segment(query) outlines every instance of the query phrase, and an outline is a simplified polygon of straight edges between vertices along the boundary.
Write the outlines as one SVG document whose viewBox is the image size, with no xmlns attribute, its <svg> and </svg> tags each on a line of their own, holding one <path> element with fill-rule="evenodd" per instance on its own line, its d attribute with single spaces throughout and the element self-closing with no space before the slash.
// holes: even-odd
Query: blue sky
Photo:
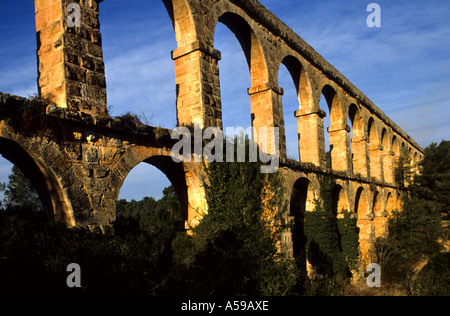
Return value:
<svg viewBox="0 0 450 316">
<path fill-rule="evenodd" d="M 366 23 L 368 4 L 375 1 L 354 0 L 339 1 L 323 0 L 262 0 L 259 1 L 288 25 L 355 85 L 395 122 L 423 147 L 450 137 L 450 130 L 447 125 L 450 111 L 450 1 L 435 0 L 395 1 L 390 0 L 376 1 L 381 8 L 382 28 L 369 28 Z M 145 115 L 152 125 L 173 128 L 176 123 L 174 68 L 170 52 L 177 48 L 171 23 L 161 0 L 106 0 L 101 3 L 101 24 L 109 103 L 115 116 L 130 110 Z M 33 0 L 6 1 L 0 2 L 0 91 L 23 96 L 33 95 L 37 92 L 36 81 L 37 74 Z M 220 23 L 216 30 L 215 47 L 223 53 L 220 67 L 224 125 L 249 127 L 250 121 L 250 105 L 247 90 L 250 86 L 250 78 L 244 55 L 234 35 Z M 169 185 L 168 179 L 154 168 L 141 164 L 130 174 L 121 192 L 121 198 L 138 199 L 147 195 L 159 197 L 163 187 Z M 298 157 L 296 142 L 296 121 L 291 114 L 298 106 L 293 84 L 286 69 L 281 67 L 279 84 L 286 91 L 283 100 L 288 142 L 288 156 Z M 0 182 L 6 181 L 11 165 L 2 160 L 0 164 Z"/>
</svg>

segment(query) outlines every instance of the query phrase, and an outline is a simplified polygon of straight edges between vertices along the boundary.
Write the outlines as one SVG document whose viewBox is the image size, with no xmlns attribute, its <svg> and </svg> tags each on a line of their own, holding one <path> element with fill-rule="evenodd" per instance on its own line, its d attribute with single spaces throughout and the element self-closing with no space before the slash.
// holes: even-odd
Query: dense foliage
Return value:
<svg viewBox="0 0 450 316">
<path fill-rule="evenodd" d="M 44 295 L 48 294 L 93 295 L 150 295 L 159 293 L 170 271 L 171 257 L 171 243 L 177 232 L 176 228 L 180 218 L 180 213 L 176 206 L 178 201 L 174 196 L 172 187 L 164 191 L 164 197 L 158 201 L 147 199 L 129 202 L 119 201 L 115 237 L 95 236 L 84 230 L 69 229 L 62 223 L 49 222 L 44 213 L 25 207 L 13 207 L 0 213 L 0 294 L 33 294 Z M 66 279 L 69 274 L 65 269 L 69 263 L 78 263 L 82 270 L 82 289 L 69 289 L 66 285 Z"/>
<path fill-rule="evenodd" d="M 420 174 L 415 177 L 414 185 L 412 187 L 415 193 L 422 199 L 434 201 L 442 214 L 443 214 L 446 219 L 450 214 L 450 141 L 443 141 L 439 144 L 433 143 L 425 149 L 425 159 L 419 164 Z"/>
<path fill-rule="evenodd" d="M 31 183 L 22 173 L 18 167 L 13 166 L 11 173 L 8 178 L 9 181 L 8 184 L 0 184 L 0 191 L 4 191 L 4 201 L 0 205 L 4 204 L 4 207 L 9 209 L 17 207 L 25 207 L 35 211 L 42 211 L 44 208 L 39 198 L 38 194 L 34 188 Z"/>
<path fill-rule="evenodd" d="M 443 253 L 442 242 L 448 241 L 448 228 L 445 232 L 442 220 L 447 219 L 450 208 L 450 202 L 448 195 L 450 184 L 450 142 L 444 140 L 440 145 L 432 144 L 425 149 L 426 157 L 419 165 L 420 173 L 416 175 L 409 186 L 410 191 L 402 197 L 402 212 L 395 212 L 389 221 L 389 234 L 387 238 L 377 240 L 376 247 L 378 258 L 387 279 L 397 283 L 401 283 L 408 295 L 450 295 L 450 277 L 449 273 L 450 257 L 448 253 Z M 404 159 L 399 162 L 399 169 L 405 171 L 408 167 L 402 167 L 401 163 L 410 163 L 409 157 L 405 154 Z M 418 275 L 416 270 L 418 261 L 428 263 Z M 400 170 L 396 173 L 403 174 Z"/>
<path fill-rule="evenodd" d="M 260 163 L 212 163 L 207 168 L 209 183 L 207 189 L 208 213 L 190 235 L 180 234 L 174 243 L 174 263 L 184 287 L 180 293 L 186 295 L 278 295 L 291 294 L 295 287 L 297 270 L 293 262 L 284 260 L 277 251 L 280 229 L 276 224 L 284 209 L 282 204 L 283 188 L 278 174 L 268 175 L 260 173 Z"/>
<path fill-rule="evenodd" d="M 314 268 L 316 273 L 329 277 L 337 276 L 344 279 L 352 275 L 350 271 L 355 269 L 358 256 L 358 237 L 359 231 L 356 225 L 356 219 L 346 210 L 337 210 L 333 208 L 334 203 L 333 190 L 336 184 L 335 179 L 331 176 L 323 176 L 320 181 L 320 198 L 315 201 L 316 206 L 314 212 L 306 212 L 304 228 L 307 242 L 306 246 L 308 254 L 308 261 Z M 338 212 L 342 213 L 343 218 L 338 218 Z"/>
</svg>

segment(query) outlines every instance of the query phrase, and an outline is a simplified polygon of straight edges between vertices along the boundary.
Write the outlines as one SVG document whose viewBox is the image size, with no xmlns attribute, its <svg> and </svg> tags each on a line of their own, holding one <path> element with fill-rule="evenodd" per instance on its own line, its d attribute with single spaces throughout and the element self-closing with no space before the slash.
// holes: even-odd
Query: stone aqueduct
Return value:
<svg viewBox="0 0 450 316">
<path fill-rule="evenodd" d="M 241 45 L 248 62 L 252 85 L 248 90 L 251 103 L 251 119 L 254 127 L 280 127 L 281 165 L 289 200 L 301 200 L 301 212 L 313 210 L 314 200 L 319 194 L 318 175 L 333 173 L 337 179 L 335 197 L 338 210 L 347 209 L 357 215 L 362 253 L 367 253 L 375 237 L 385 234 L 387 218 L 393 210 L 399 208 L 402 189 L 394 183 L 394 164 L 402 148 L 410 152 L 414 164 L 423 158 L 423 150 L 360 91 L 280 20 L 255 0 L 163 0 L 174 26 L 177 48 L 171 53 L 175 66 L 178 125 L 196 123 L 203 127 L 222 127 L 222 114 L 219 79 L 219 61 L 222 55 L 214 47 L 214 30 L 217 23 L 222 22 L 235 34 Z M 0 153 L 20 168 L 36 186 L 49 213 L 70 226 L 82 226 L 106 234 L 112 233 L 115 216 L 115 205 L 121 187 L 129 172 L 141 162 L 150 163 L 165 173 L 176 189 L 188 224 L 195 224 L 207 210 L 204 188 L 205 176 L 199 163 L 173 163 L 170 154 L 172 143 L 169 130 L 124 122 L 107 115 L 106 84 L 99 20 L 99 0 L 35 0 L 38 47 L 38 84 L 41 102 L 0 93 Z M 286 66 L 297 89 L 299 106 L 294 114 L 298 121 L 298 131 L 285 131 L 282 104 L 283 89 L 278 85 L 278 71 L 282 63 Z M 323 119 L 326 114 L 319 106 L 321 94 L 325 96 L 329 109 L 331 125 L 328 130 L 331 152 L 332 169 L 327 169 Z M 299 134 L 299 160 L 286 159 L 285 132 Z M 67 27 L 68 3 L 80 3 L 82 27 Z M 285 217 L 300 217 L 292 207 Z M 284 237 L 288 244 L 293 241 L 288 231 Z"/>
</svg>

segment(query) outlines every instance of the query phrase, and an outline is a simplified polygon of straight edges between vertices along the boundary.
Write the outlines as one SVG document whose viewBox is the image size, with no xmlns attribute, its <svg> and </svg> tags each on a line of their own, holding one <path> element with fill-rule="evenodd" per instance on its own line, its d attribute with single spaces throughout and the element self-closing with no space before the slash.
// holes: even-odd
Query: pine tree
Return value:
<svg viewBox="0 0 450 316">
<path fill-rule="evenodd" d="M 27 209 L 33 211 L 43 211 L 44 208 L 41 202 L 38 194 L 36 190 L 31 183 L 25 176 L 17 166 L 13 166 L 11 173 L 9 176 L 9 181 L 7 185 L 3 184 L 3 189 L 5 198 L 2 204 L 7 209 L 16 208 Z"/>
</svg>

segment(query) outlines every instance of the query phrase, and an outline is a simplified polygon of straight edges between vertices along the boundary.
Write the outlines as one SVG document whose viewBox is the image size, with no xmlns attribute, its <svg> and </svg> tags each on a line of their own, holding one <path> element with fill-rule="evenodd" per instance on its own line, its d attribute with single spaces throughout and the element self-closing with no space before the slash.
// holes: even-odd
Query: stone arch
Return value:
<svg viewBox="0 0 450 316">
<path fill-rule="evenodd" d="M 105 16 L 104 25 L 100 14 L 101 32 L 101 41 L 99 45 L 99 51 L 103 52 L 103 62 L 101 67 L 108 76 L 107 80 L 107 105 L 114 104 L 113 111 L 107 114 L 115 116 L 122 115 L 124 111 L 134 113 L 142 113 L 142 123 L 147 125 L 151 124 L 166 128 L 174 128 L 177 124 L 177 120 L 175 71 L 170 52 L 165 49 L 156 49 L 156 45 L 173 49 L 184 46 L 180 41 L 186 41 L 188 37 L 188 31 L 180 31 L 180 20 L 174 20 L 173 12 L 169 13 L 169 3 L 158 2 L 153 3 L 149 2 L 139 4 L 141 12 L 145 12 L 148 22 L 144 29 L 141 24 L 130 23 L 130 16 L 121 13 L 128 8 L 137 6 L 136 2 L 126 2 L 104 1 L 98 5 L 102 10 L 113 13 L 111 17 Z M 75 58 L 78 54 L 76 50 L 69 55 L 75 54 L 68 62 L 77 64 L 82 61 L 82 57 Z M 78 73 L 78 78 L 82 78 L 80 73 L 94 83 L 99 79 L 90 80 L 91 75 L 84 74 L 85 70 L 81 69 Z M 69 89 L 75 91 L 81 90 L 84 95 L 84 85 Z M 117 36 L 123 37 L 120 41 L 120 53 L 118 49 Z M 187 8 L 187 5 L 177 5 L 176 10 Z M 144 113 L 151 113 L 151 117 L 146 118 Z M 120 66 L 116 67 L 116 61 L 120 59 Z M 96 1 L 82 1 L 82 3 L 93 3 Z M 151 99 L 151 102 L 141 102 L 145 99 Z M 108 23 L 113 17 L 115 23 Z M 151 55 L 146 51 L 151 47 Z M 70 77 L 77 78 L 75 73 Z M 157 32 L 149 31 L 157 28 Z M 133 86 L 133 90 L 126 88 Z M 172 12 L 172 6 L 170 2 L 170 9 Z M 88 95 L 87 98 L 95 98 Z M 93 53 L 89 49 L 89 54 Z"/>
<path fill-rule="evenodd" d="M 372 208 L 373 208 L 375 236 L 375 238 L 382 237 L 386 236 L 387 232 L 387 213 L 383 211 L 383 202 L 381 196 L 381 195 L 377 190 L 374 194 L 373 204 Z"/>
<path fill-rule="evenodd" d="M 353 174 L 359 174 L 363 176 L 367 176 L 367 150 L 366 146 L 367 144 L 367 140 L 365 132 L 364 119 L 360 108 L 354 103 L 351 103 L 348 109 L 348 116 L 350 120 L 352 126 L 353 136 L 351 140 L 352 144 L 352 150 Z"/>
<path fill-rule="evenodd" d="M 384 151 L 389 151 L 390 149 L 389 141 L 389 137 L 387 129 L 384 126 L 381 133 L 381 146 L 382 146 Z"/>
<path fill-rule="evenodd" d="M 165 152 L 155 148 L 151 148 L 137 147 L 136 149 L 128 151 L 120 160 L 115 167 L 120 177 L 117 181 L 116 187 L 118 188 L 115 198 L 117 200 L 119 196 L 120 189 L 131 170 L 141 163 L 146 163 L 155 167 L 165 175 L 174 187 L 179 200 L 186 230 L 197 225 L 206 212 L 205 197 L 201 177 L 202 173 L 201 164 L 191 163 L 181 163 L 174 162 L 169 152 Z"/>
<path fill-rule="evenodd" d="M 366 191 L 362 186 L 357 189 L 355 199 L 355 207 L 354 209 L 356 214 L 361 215 L 366 215 L 370 214 L 370 210 Z"/>
<path fill-rule="evenodd" d="M 305 248 L 306 242 L 306 238 L 304 234 L 304 222 L 305 212 L 313 212 L 315 208 L 315 192 L 313 184 L 308 178 L 302 177 L 297 179 L 292 188 L 290 199 L 290 204 L 289 213 L 293 221 L 293 226 L 291 231 L 292 237 L 292 243 L 293 255 L 302 271 L 306 272 L 306 252 Z"/>
<path fill-rule="evenodd" d="M 406 152 L 406 145 L 404 141 L 401 142 L 400 150 L 400 154 L 402 154 Z"/>
<path fill-rule="evenodd" d="M 382 130 L 381 136 L 382 156 L 382 162 L 383 167 L 382 169 L 384 182 L 393 183 L 394 181 L 394 164 L 393 157 L 391 149 L 391 143 L 387 129 L 384 127 Z"/>
<path fill-rule="evenodd" d="M 383 180 L 382 155 L 380 141 L 380 136 L 377 124 L 374 118 L 370 117 L 368 121 L 367 130 L 367 136 L 369 144 L 369 156 L 370 176 L 376 179 L 381 181 Z"/>
<path fill-rule="evenodd" d="M 334 88 L 327 84 L 322 89 L 322 93 L 327 103 L 330 116 L 330 127 L 324 133 L 328 132 L 328 136 L 330 149 L 330 157 L 327 158 L 331 160 L 331 167 L 333 170 L 349 172 L 350 167 L 350 147 L 349 128 L 347 124 L 347 119 L 344 115 L 344 111 L 341 102 L 340 102 L 338 93 Z M 327 152 L 326 148 L 323 149 Z"/>
<path fill-rule="evenodd" d="M 331 127 L 336 127 L 346 123 L 344 116 L 343 108 L 339 99 L 338 92 L 330 84 L 326 84 L 321 88 L 321 93 L 325 98 L 329 111 L 330 115 Z"/>
<path fill-rule="evenodd" d="M 399 142 L 397 137 L 395 134 L 392 139 L 392 148 L 391 146 L 393 153 L 394 151 L 395 156 L 398 157 L 400 152 Z"/>
<path fill-rule="evenodd" d="M 414 164 L 418 164 L 420 162 L 419 159 L 419 155 L 417 151 L 414 151 L 414 154 L 412 156 L 412 163 Z"/>
<path fill-rule="evenodd" d="M 189 3 L 185 0 L 163 0 L 164 4 L 171 19 L 173 23 L 174 30 L 177 43 L 180 48 L 188 45 L 197 41 L 198 39 L 197 32 Z"/>
<path fill-rule="evenodd" d="M 420 165 L 420 161 L 418 152 L 415 150 L 414 149 L 414 154 L 411 155 L 412 168 L 412 172 L 416 174 L 420 172 L 419 165 Z"/>
<path fill-rule="evenodd" d="M 386 212 L 388 215 L 389 216 L 393 215 L 394 210 L 396 209 L 395 202 L 394 197 L 393 199 L 393 195 L 390 191 L 387 195 L 386 201 L 385 206 L 386 204 L 385 210 L 386 208 Z"/>
<path fill-rule="evenodd" d="M 367 128 L 367 137 L 369 145 L 369 149 L 373 149 L 378 147 L 379 145 L 378 130 L 375 121 L 373 117 L 370 117 L 368 121 Z"/>
<path fill-rule="evenodd" d="M 311 82 L 308 74 L 306 70 L 301 61 L 297 58 L 291 55 L 287 55 L 282 59 L 281 64 L 285 66 L 289 72 L 296 88 L 299 104 L 299 110 L 304 109 L 311 109 L 313 104 L 313 96 L 311 86 Z"/>
<path fill-rule="evenodd" d="M 370 261 L 370 254 L 372 249 L 374 228 L 373 217 L 371 213 L 368 196 L 366 191 L 363 187 L 359 187 L 356 194 L 355 203 L 355 211 L 357 214 L 357 226 L 359 229 L 359 242 L 361 255 L 361 259 L 363 263 Z"/>
<path fill-rule="evenodd" d="M 373 202 L 372 207 L 372 213 L 376 216 L 380 215 L 382 212 L 382 202 L 380 193 L 377 191 L 375 191 L 374 194 Z"/>
<path fill-rule="evenodd" d="M 332 196 L 333 201 L 332 202 L 333 213 L 339 218 L 343 216 L 342 212 L 345 211 L 350 211 L 349 199 L 348 198 L 347 192 L 343 186 L 339 184 L 336 184 L 333 189 Z"/>
<path fill-rule="evenodd" d="M 257 86 L 265 84 L 269 81 L 269 74 L 264 51 L 257 35 L 245 18 L 237 13 L 228 11 L 221 14 L 218 18 L 218 22 L 222 23 L 230 29 L 236 37 L 242 48 L 248 64 L 251 77 L 252 86 Z"/>
<path fill-rule="evenodd" d="M 0 137 L 0 154 L 6 159 L 19 168 L 22 172 L 30 181 L 38 193 L 42 203 L 46 211 L 48 217 L 58 221 L 64 222 L 70 227 L 76 226 L 76 222 L 73 210 L 66 193 L 57 177 L 51 169 L 40 159 L 36 157 L 41 155 L 34 155 L 16 142 L 6 138 Z"/>
<path fill-rule="evenodd" d="M 279 149 L 281 156 L 286 156 L 285 135 L 284 126 L 282 122 L 282 110 L 280 106 L 282 91 L 278 86 L 274 86 L 270 77 L 268 64 L 267 63 L 266 53 L 256 31 L 252 27 L 253 23 L 247 21 L 250 19 L 241 11 L 230 4 L 226 4 L 221 10 L 217 5 L 217 11 L 219 11 L 214 26 L 219 22 L 225 25 L 236 37 L 240 44 L 247 61 L 250 75 L 251 87 L 247 90 L 250 97 L 251 112 L 250 110 L 251 125 L 256 129 L 255 141 L 260 142 L 259 136 L 260 128 L 277 127 L 279 131 L 278 139 L 274 139 L 277 135 L 271 131 L 268 135 L 266 140 L 268 144 L 259 144 L 266 148 L 268 152 L 276 153 L 275 151 Z M 279 140 L 279 147 L 273 147 L 272 144 Z"/>
<path fill-rule="evenodd" d="M 291 55 L 286 55 L 282 60 L 279 66 L 279 71 L 283 64 L 291 76 L 295 89 L 298 102 L 298 106 L 294 113 L 286 113 L 286 108 L 284 102 L 280 99 L 280 106 L 283 110 L 283 124 L 285 127 L 287 138 L 288 140 L 291 133 L 295 133 L 296 137 L 296 141 L 298 148 L 298 159 L 301 160 L 301 155 L 302 151 L 308 150 L 310 140 L 300 137 L 301 131 L 298 117 L 295 131 L 288 128 L 287 119 L 286 114 L 297 117 L 297 114 L 310 110 L 313 104 L 313 99 L 310 80 L 305 68 L 299 60 L 299 59 Z M 278 75 L 278 86 L 280 79 Z"/>
</svg>

